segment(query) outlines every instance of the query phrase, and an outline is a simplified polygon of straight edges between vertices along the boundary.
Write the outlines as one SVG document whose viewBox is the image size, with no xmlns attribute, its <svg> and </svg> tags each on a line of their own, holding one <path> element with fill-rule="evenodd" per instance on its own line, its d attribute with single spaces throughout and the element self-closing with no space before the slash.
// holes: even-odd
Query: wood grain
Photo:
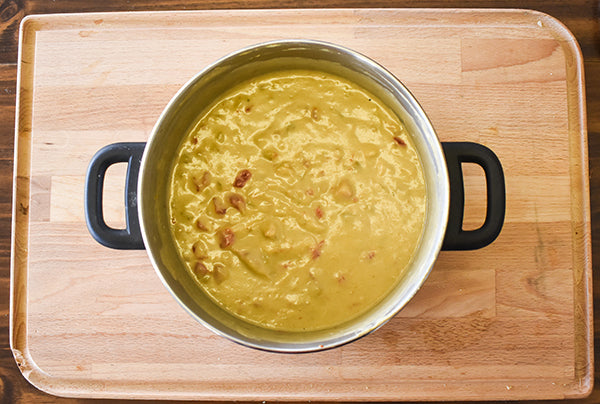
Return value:
<svg viewBox="0 0 600 404">
<path fill-rule="evenodd" d="M 600 112 L 599 108 L 598 79 L 600 72 L 598 65 L 598 20 L 593 16 L 597 14 L 597 3 L 590 1 L 559 2 L 555 1 L 528 1 L 518 6 L 540 9 L 549 12 L 567 24 L 577 37 L 581 45 L 586 61 L 586 80 L 590 135 L 590 157 L 592 200 L 592 217 L 594 241 L 593 252 L 597 251 L 596 213 L 598 205 L 594 197 L 594 189 L 598 189 L 598 178 L 595 171 L 599 151 L 597 143 Z M 0 396 L 7 402 L 38 402 L 73 401 L 51 397 L 32 388 L 18 372 L 9 350 L 5 349 L 2 352 Z M 24 6 L 17 3 L 17 10 L 21 15 L 35 11 L 55 12 L 60 11 L 77 11 L 131 9 L 184 7 L 179 3 L 164 2 L 149 4 L 133 1 L 126 5 L 121 2 L 108 1 L 101 5 L 90 2 L 81 3 L 27 2 Z M 1 107 L 3 135 L 2 151 L 9 164 L 4 166 L 1 173 L 7 184 L 11 184 L 12 148 L 12 114 L 11 110 L 14 106 L 15 67 L 2 69 L 6 90 L 14 92 L 4 97 L 0 94 L 3 103 Z M 306 6 L 311 4 L 298 2 L 283 3 L 259 2 L 254 3 L 204 2 L 184 2 L 185 7 L 207 8 L 242 7 Z M 2 57 L 13 57 L 12 62 L 16 61 L 16 42 L 5 44 L 5 37 L 15 38 L 15 27 L 13 23 L 11 35 L 4 35 L 7 31 L 3 31 L 2 41 L 1 45 L 11 47 L 13 52 L 2 52 Z M 499 1 L 485 2 L 462 1 L 459 6 L 507 6 L 506 2 Z M 449 6 L 453 3 L 429 1 L 421 4 L 428 6 Z M 10 205 L 2 205 L 6 223 L 10 220 Z M 4 237 L 4 248 L 0 251 L 7 260 L 9 252 L 7 242 L 8 238 Z M 595 390 L 585 402 L 597 402 L 600 394 Z M 393 2 L 394 6 L 412 6 L 411 2 Z M 552 261 L 558 260 L 560 252 L 550 249 L 552 253 Z M 373 6 L 390 6 L 392 2 L 378 2 Z M 341 6 L 334 2 L 326 2 L 318 5 Z M 440 324 L 438 328 L 440 334 L 448 330 Z M 8 260 L 2 268 L 7 277 Z M 365 6 L 357 3 L 346 3 L 350 6 Z M 7 235 L 9 227 L 5 226 L 1 227 Z M 493 128 L 489 128 L 489 137 L 494 133 Z M 4 281 L 5 291 L 8 287 L 8 283 Z M 11 196 L 6 193 L 9 203 Z M 481 288 L 483 296 L 486 289 Z M 552 145 L 548 145 L 547 149 L 552 149 Z M 560 231 L 555 237 L 560 238 Z M 475 258 L 471 265 L 476 265 Z M 2 14 L 3 22 L 6 14 Z M 3 330 L 8 331 L 5 324 Z M 560 160 L 555 165 L 560 166 Z M 594 133 L 591 128 L 596 128 Z"/>
<path fill-rule="evenodd" d="M 35 385 L 54 394 L 83 397 L 277 399 L 396 399 L 553 398 L 585 396 L 591 389 L 591 307 L 585 125 L 582 103 L 581 61 L 570 37 L 556 21 L 539 13 L 515 11 L 421 11 L 364 9 L 329 11 L 235 11 L 157 14 L 53 16 L 31 18 L 24 24 L 19 86 L 13 281 L 12 348 L 22 373 Z M 492 147 L 506 166 L 507 210 L 504 231 L 493 245 L 476 252 L 443 252 L 431 277 L 412 302 L 380 332 L 337 350 L 301 356 L 281 356 L 236 346 L 195 324 L 175 303 L 157 279 L 144 251 L 110 251 L 91 240 L 81 216 L 83 177 L 91 154 L 112 140 L 145 140 L 168 97 L 196 70 L 224 54 L 254 42 L 299 35 L 317 31 L 319 39 L 342 43 L 377 59 L 404 80 L 430 114 L 441 140 L 474 140 Z M 466 222 L 482 216 L 485 192 L 466 170 L 467 185 L 474 195 Z M 503 57 L 481 59 L 491 47 Z M 522 40 L 528 57 L 516 56 Z M 537 145 L 539 129 L 544 133 L 543 144 Z M 125 80 L 130 71 L 136 71 L 135 80 Z M 120 199 L 108 210 L 118 212 Z M 406 32 L 406 37 L 392 36 L 392 32 Z M 150 353 L 144 347 L 163 347 Z"/>
</svg>

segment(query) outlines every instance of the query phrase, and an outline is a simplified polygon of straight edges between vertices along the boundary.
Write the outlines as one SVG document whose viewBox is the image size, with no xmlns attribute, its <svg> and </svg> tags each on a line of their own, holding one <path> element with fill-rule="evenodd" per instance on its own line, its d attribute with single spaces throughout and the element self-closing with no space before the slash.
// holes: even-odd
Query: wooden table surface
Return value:
<svg viewBox="0 0 600 404">
<path fill-rule="evenodd" d="M 373 2 L 333 0 L 313 1 L 287 0 L 279 1 L 259 0 L 255 1 L 205 0 L 188 1 L 182 0 L 128 0 L 83 1 L 39 0 L 30 1 L 14 0 L 2 0 L 0 7 L 0 188 L 0 254 L 0 403 L 35 402 L 79 402 L 96 400 L 77 400 L 57 398 L 38 391 L 21 376 L 10 351 L 8 334 L 9 312 L 11 207 L 12 174 L 14 143 L 14 125 L 18 26 L 21 19 L 28 14 L 111 11 L 127 11 L 226 8 L 367 7 L 417 7 L 528 8 L 545 12 L 561 20 L 574 34 L 578 40 L 584 56 L 585 68 L 588 123 L 593 253 L 600 247 L 600 223 L 597 218 L 600 206 L 600 199 L 594 195 L 600 191 L 600 142 L 597 138 L 600 133 L 600 6 L 599 1 L 572 0 L 522 1 L 478 0 L 449 1 L 433 0 L 417 2 L 409 0 L 399 1 L 378 0 Z M 600 383 L 596 383 L 596 387 L 590 396 L 580 402 L 591 403 L 600 402 Z M 600 278 L 594 272 L 594 301 L 600 297 Z M 596 370 L 600 361 L 596 353 Z M 596 325 L 596 338 L 600 335 Z"/>
</svg>

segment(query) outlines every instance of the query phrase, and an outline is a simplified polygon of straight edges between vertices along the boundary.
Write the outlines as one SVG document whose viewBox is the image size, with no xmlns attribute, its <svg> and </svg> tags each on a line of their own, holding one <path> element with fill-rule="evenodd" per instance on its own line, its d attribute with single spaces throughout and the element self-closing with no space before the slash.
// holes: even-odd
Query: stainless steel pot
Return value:
<svg viewBox="0 0 600 404">
<path fill-rule="evenodd" d="M 250 46 L 227 56 L 204 69 L 182 87 L 165 108 L 146 143 L 116 143 L 103 148 L 93 157 L 88 170 L 86 186 L 86 219 L 90 232 L 97 241 L 111 248 L 145 248 L 160 279 L 173 296 L 192 317 L 216 333 L 246 346 L 278 352 L 307 352 L 331 348 L 354 340 L 378 328 L 400 311 L 419 289 L 429 274 L 441 249 L 469 249 L 480 248 L 492 242 L 499 233 L 504 220 L 505 202 L 504 178 L 499 160 L 487 147 L 473 143 L 440 143 L 426 114 L 405 86 L 388 71 L 372 60 L 356 52 L 333 44 L 304 40 L 282 40 Z M 334 328 L 311 332 L 284 332 L 270 330 L 247 323 L 223 310 L 201 291 L 184 267 L 171 238 L 167 201 L 169 176 L 180 142 L 200 113 L 225 91 L 242 81 L 271 71 L 284 69 L 309 69 L 325 71 L 351 80 L 377 96 L 395 112 L 411 133 L 424 170 L 427 192 L 426 218 L 422 240 L 418 248 L 411 268 L 392 291 L 376 306 L 356 319 Z M 487 220 L 479 230 L 462 231 L 464 199 L 461 166 L 462 162 L 473 162 L 482 166 L 486 174 L 488 198 Z M 129 161 L 126 190 L 127 229 L 112 229 L 105 224 L 102 213 L 102 190 L 104 173 L 112 163 Z"/>
</svg>

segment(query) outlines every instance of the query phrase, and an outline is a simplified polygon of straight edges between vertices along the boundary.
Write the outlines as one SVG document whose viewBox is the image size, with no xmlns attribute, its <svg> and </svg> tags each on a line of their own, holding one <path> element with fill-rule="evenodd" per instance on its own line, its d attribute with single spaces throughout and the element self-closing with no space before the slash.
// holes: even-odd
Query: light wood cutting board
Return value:
<svg viewBox="0 0 600 404">
<path fill-rule="evenodd" d="M 32 16 L 25 19 L 21 31 L 16 139 L 11 318 L 11 347 L 21 371 L 30 382 L 51 394 L 84 397 L 290 400 L 518 399 L 579 397 L 590 392 L 593 383 L 592 342 L 590 220 L 582 58 L 574 38 L 558 21 L 541 13 L 518 10 L 265 10 L 95 14 Z M 326 352 L 296 355 L 266 353 L 242 347 L 210 333 L 183 311 L 160 283 L 144 251 L 114 251 L 101 246 L 90 237 L 83 219 L 83 181 L 89 159 L 100 147 L 116 141 L 145 141 L 162 109 L 181 85 L 212 61 L 243 46 L 277 38 L 309 38 L 329 41 L 358 50 L 380 62 L 405 83 L 424 107 L 443 141 L 475 141 L 489 146 L 500 158 L 506 174 L 507 208 L 504 229 L 494 244 L 477 251 L 442 252 L 429 279 L 410 304 L 384 327 L 357 342 Z M 466 165 L 466 228 L 474 228 L 483 221 L 485 198 L 482 170 Z M 123 166 L 109 169 L 105 202 L 109 224 L 123 225 Z"/>
</svg>

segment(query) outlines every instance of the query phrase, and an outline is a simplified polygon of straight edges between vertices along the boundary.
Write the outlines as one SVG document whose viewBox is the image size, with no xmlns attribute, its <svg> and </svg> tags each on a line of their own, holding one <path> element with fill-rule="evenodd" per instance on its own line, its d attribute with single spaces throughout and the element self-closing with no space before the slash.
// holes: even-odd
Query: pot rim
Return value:
<svg viewBox="0 0 600 404">
<path fill-rule="evenodd" d="M 153 212 L 145 212 L 143 203 L 138 202 L 138 212 L 142 237 L 152 265 L 162 283 L 173 297 L 194 319 L 213 332 L 238 344 L 265 351 L 287 353 L 304 353 L 330 349 L 356 340 L 376 330 L 392 318 L 411 300 L 427 279 L 441 250 L 449 214 L 449 181 L 444 154 L 437 134 L 428 116 L 408 88 L 387 69 L 372 59 L 354 50 L 330 42 L 307 39 L 281 39 L 253 44 L 229 53 L 200 70 L 179 89 L 163 109 L 150 134 L 141 162 L 137 188 L 139 199 L 144 195 L 144 180 L 146 167 L 152 163 L 149 159 L 149 152 L 158 133 L 171 111 L 177 106 L 198 80 L 221 65 L 226 61 L 242 54 L 266 47 L 289 46 L 315 46 L 346 54 L 377 71 L 410 102 L 410 106 L 417 112 L 416 116 L 407 111 L 420 128 L 420 137 L 423 130 L 431 134 L 435 139 L 434 150 L 429 150 L 433 160 L 445 168 L 437 174 L 443 176 L 439 180 L 442 185 L 441 193 L 436 192 L 436 196 L 442 199 L 438 223 L 440 236 L 435 239 L 429 248 L 429 262 L 428 269 L 418 277 L 416 282 L 411 283 L 407 291 L 391 309 L 373 319 L 368 326 L 357 332 L 347 334 L 342 338 L 336 338 L 318 343 L 305 344 L 298 346 L 287 344 L 270 346 L 231 335 L 213 326 L 191 309 L 173 289 L 164 275 L 151 247 L 145 217 Z M 423 235 L 427 229 L 424 223 Z M 426 213 L 426 222 L 430 214 Z M 430 195 L 428 190 L 428 200 Z"/>
</svg>

